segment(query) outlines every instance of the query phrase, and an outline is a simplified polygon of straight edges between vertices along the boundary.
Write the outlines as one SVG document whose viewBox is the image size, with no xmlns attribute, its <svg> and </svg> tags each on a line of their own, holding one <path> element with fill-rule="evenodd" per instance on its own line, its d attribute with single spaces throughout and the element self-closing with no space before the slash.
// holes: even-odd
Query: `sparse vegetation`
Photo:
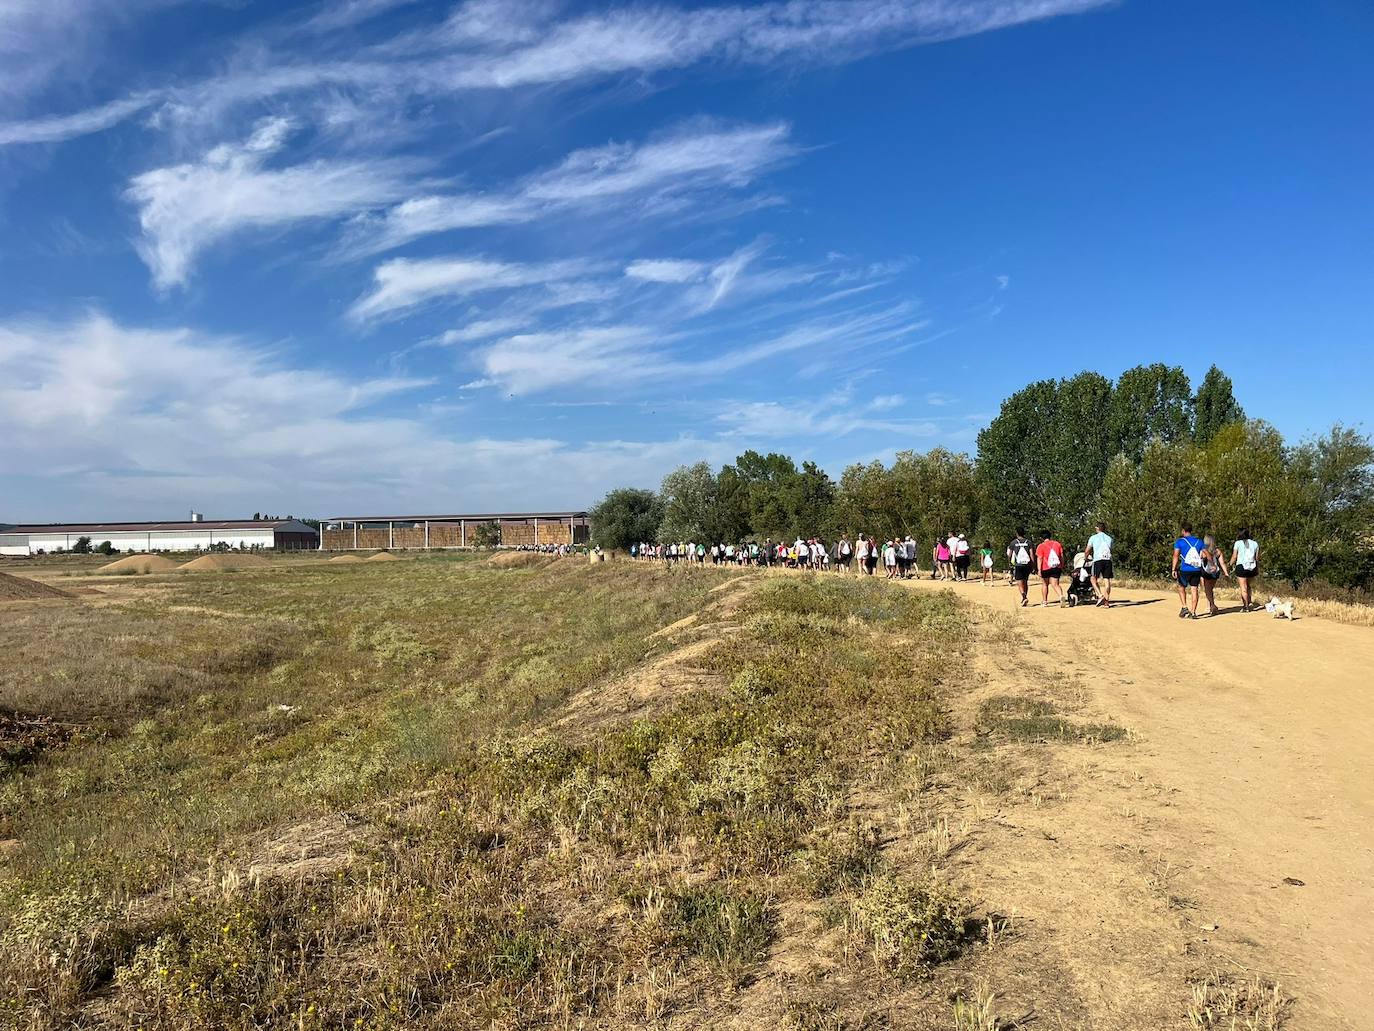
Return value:
<svg viewBox="0 0 1374 1031">
<path fill-rule="evenodd" d="M 1095 723 L 1078 723 L 1060 714 L 1054 705 L 1046 701 L 1014 696 L 999 696 L 986 700 L 979 708 L 977 726 L 981 732 L 1009 740 L 1024 742 L 1069 741 L 1081 742 L 1085 741 L 1108 742 L 1120 740 L 1126 736 L 1126 729 L 1115 725 Z"/>
</svg>

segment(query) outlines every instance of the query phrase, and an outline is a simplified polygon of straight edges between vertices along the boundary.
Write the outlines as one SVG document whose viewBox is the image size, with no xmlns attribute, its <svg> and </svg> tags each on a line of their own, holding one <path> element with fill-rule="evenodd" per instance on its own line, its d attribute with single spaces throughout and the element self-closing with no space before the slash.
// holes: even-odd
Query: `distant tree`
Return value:
<svg viewBox="0 0 1374 1031">
<path fill-rule="evenodd" d="M 929 545 L 936 536 L 960 531 L 974 536 L 980 522 L 980 504 L 974 464 L 967 455 L 953 453 L 941 447 L 924 453 L 905 451 L 897 453 L 891 472 L 898 501 L 899 534 L 909 533 L 921 544 Z"/>
<path fill-rule="evenodd" d="M 1319 575 L 1340 586 L 1367 586 L 1374 582 L 1374 447 L 1368 437 L 1338 424 L 1324 435 L 1297 448 L 1291 457 L 1294 474 L 1310 492 L 1314 507 L 1312 518 L 1316 526 Z"/>
<path fill-rule="evenodd" d="M 1125 453 L 1132 461 L 1141 462 L 1147 444 L 1153 441 L 1170 443 L 1191 437 L 1193 399 L 1189 378 L 1181 368 L 1156 363 L 1127 370 L 1117 380 L 1112 396 L 1109 424 L 1110 454 Z"/>
<path fill-rule="evenodd" d="M 896 477 L 878 460 L 865 464 L 855 464 L 845 468 L 840 481 L 835 509 L 839 531 L 851 535 L 868 535 L 880 540 L 892 537 L 905 525 L 907 508 Z"/>
<path fill-rule="evenodd" d="M 654 491 L 634 488 L 620 488 L 610 492 L 589 512 L 594 543 L 605 549 L 625 549 L 635 543 L 656 541 L 663 516 L 663 503 Z"/>
<path fill-rule="evenodd" d="M 1215 365 L 1211 365 L 1194 399 L 1194 417 L 1193 438 L 1196 443 L 1206 446 L 1224 426 L 1244 421 L 1245 416 L 1243 410 L 1234 397 L 1232 381 Z"/>
<path fill-rule="evenodd" d="M 92 542 L 90 536 L 81 536 L 73 544 L 71 548 L 72 553 L 77 554 L 89 554 L 92 550 Z"/>
<path fill-rule="evenodd" d="M 724 540 L 722 522 L 718 516 L 718 479 L 705 461 L 688 466 L 681 466 L 667 474 L 662 482 L 659 493 L 665 509 L 659 532 L 660 540 L 707 542 Z"/>
<path fill-rule="evenodd" d="M 254 521 L 261 521 L 262 517 L 261 513 L 255 512 L 252 517 Z"/>
<path fill-rule="evenodd" d="M 95 550 L 99 553 L 106 556 L 112 555 L 115 551 L 111 541 L 107 540 L 102 542 Z"/>
<path fill-rule="evenodd" d="M 1058 420 L 1059 385 L 1053 380 L 1043 380 L 1024 387 L 1003 401 L 998 415 L 977 436 L 977 480 L 984 507 L 984 524 L 988 533 L 998 539 L 1009 539 L 1016 527 L 1039 528 L 1049 524 L 1053 510 L 1051 494 L 1046 478 L 1051 475 L 1061 436 Z"/>
<path fill-rule="evenodd" d="M 474 526 L 471 536 L 473 542 L 476 547 L 498 547 L 501 543 L 501 528 L 498 522 L 492 521 L 487 521 Z"/>
</svg>

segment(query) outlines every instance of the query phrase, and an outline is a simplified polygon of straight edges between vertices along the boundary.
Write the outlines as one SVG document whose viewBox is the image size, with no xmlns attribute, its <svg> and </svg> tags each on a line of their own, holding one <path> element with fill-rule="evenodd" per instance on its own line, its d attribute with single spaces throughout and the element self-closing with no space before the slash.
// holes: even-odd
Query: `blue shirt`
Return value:
<svg viewBox="0 0 1374 1031">
<path fill-rule="evenodd" d="M 1112 550 L 1113 538 L 1105 532 L 1096 532 L 1089 539 L 1088 544 L 1092 552 L 1092 560 L 1097 561 L 1108 560 L 1112 559 Z"/>
<path fill-rule="evenodd" d="M 1202 540 L 1194 536 L 1179 537 L 1175 544 L 1175 548 L 1180 554 L 1180 570 L 1184 572 L 1200 572 L 1202 568 L 1201 554 L 1205 546 Z M 1195 564 L 1188 561 L 1190 551 L 1196 551 L 1198 558 Z"/>
</svg>

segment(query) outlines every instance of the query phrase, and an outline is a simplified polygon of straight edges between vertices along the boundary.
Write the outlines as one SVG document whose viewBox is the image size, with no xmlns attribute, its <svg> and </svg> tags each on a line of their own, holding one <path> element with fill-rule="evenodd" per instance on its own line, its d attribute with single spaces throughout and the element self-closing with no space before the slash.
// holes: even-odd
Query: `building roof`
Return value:
<svg viewBox="0 0 1374 1031">
<path fill-rule="evenodd" d="M 284 530 L 290 532 L 314 532 L 313 528 L 296 519 L 276 520 L 251 520 L 209 520 L 153 522 L 120 522 L 65 524 L 60 523 L 19 525 L 9 529 L 6 533 L 39 535 L 46 534 L 72 534 L 93 535 L 101 533 L 180 531 L 227 531 L 252 529 L 273 530 Z"/>
<path fill-rule="evenodd" d="M 372 523 L 377 522 L 442 522 L 469 521 L 475 522 L 509 520 L 587 518 L 587 511 L 563 511 L 561 512 L 519 512 L 468 514 L 382 515 L 355 516 L 351 515 L 330 517 L 326 522 Z"/>
</svg>

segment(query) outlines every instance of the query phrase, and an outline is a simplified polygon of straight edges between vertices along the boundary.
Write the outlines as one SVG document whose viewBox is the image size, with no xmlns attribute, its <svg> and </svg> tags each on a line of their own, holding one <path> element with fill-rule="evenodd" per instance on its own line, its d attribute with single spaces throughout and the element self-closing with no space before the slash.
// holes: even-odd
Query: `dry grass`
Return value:
<svg viewBox="0 0 1374 1031">
<path fill-rule="evenodd" d="M 926 640 L 960 638 L 969 626 L 952 601 L 851 582 L 787 579 L 722 603 L 718 576 L 565 561 L 500 571 L 466 557 L 434 556 L 393 564 L 274 563 L 256 573 L 137 582 L 126 605 L 23 610 L 0 626 L 0 703 L 35 727 L 61 721 L 64 734 L 13 755 L 0 776 L 0 837 L 21 843 L 0 866 L 0 1023 L 30 1029 L 84 1025 L 158 1028 L 277 1027 L 632 1026 L 745 992 L 777 943 L 783 906 L 820 897 L 853 912 L 851 937 L 891 969 L 913 975 L 948 959 L 965 906 L 948 890 L 886 877 L 879 838 L 855 825 L 848 797 L 869 756 L 904 754 L 948 732 Z M 737 628 L 702 653 L 703 679 L 729 691 L 686 691 L 632 723 L 567 722 L 565 703 L 654 662 L 672 644 L 650 633 L 703 610 Z M 705 641 L 726 629 L 694 625 Z"/>
</svg>

